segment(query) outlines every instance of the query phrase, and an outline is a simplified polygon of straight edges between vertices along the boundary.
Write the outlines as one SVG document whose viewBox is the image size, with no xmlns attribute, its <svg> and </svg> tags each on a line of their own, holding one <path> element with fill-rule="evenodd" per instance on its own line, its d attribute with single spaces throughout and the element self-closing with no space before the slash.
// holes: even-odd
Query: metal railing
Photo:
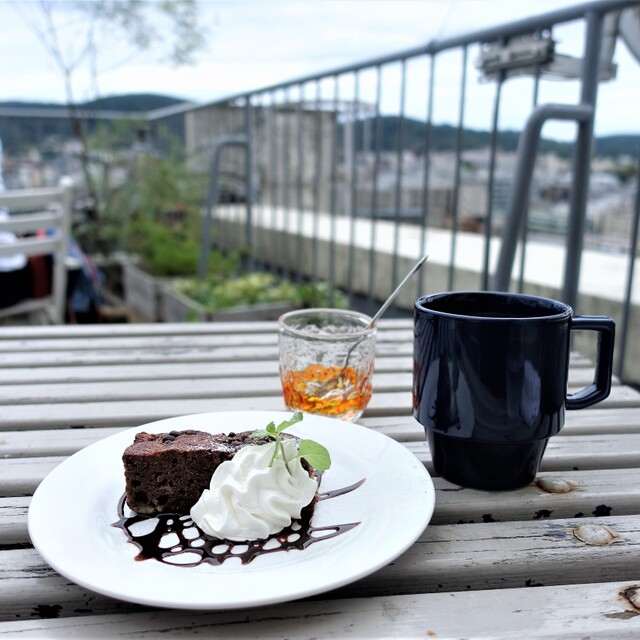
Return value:
<svg viewBox="0 0 640 640">
<path fill-rule="evenodd" d="M 194 167 L 208 167 L 215 144 L 239 135 L 249 150 L 248 159 L 244 149 L 228 149 L 214 178 L 218 204 L 213 220 L 216 244 L 222 248 L 242 245 L 253 263 L 267 265 L 292 277 L 324 278 L 368 299 L 381 298 L 401 277 L 405 257 L 412 253 L 411 260 L 428 250 L 436 228 L 447 229 L 438 239 L 449 244 L 444 284 L 450 290 L 470 282 L 462 277 L 461 252 L 469 248 L 467 230 L 472 229 L 482 248 L 478 251 L 476 288 L 527 289 L 525 262 L 532 233 L 529 208 L 542 127 L 548 120 L 568 120 L 578 124 L 571 162 L 572 177 L 564 239 L 567 247 L 560 298 L 579 308 L 579 282 L 585 235 L 594 121 L 599 82 L 615 76 L 612 41 L 621 12 L 637 10 L 638 2 L 614 0 L 593 2 L 451 38 L 431 41 L 426 45 L 236 95 L 207 105 L 172 110 L 170 116 L 152 116 L 148 122 L 154 143 L 161 146 L 166 125 L 180 133 Z M 503 169 L 500 119 L 506 83 L 527 81 L 532 109 L 519 140 L 517 160 L 509 173 Z M 490 105 L 483 170 L 470 177 L 468 111 L 474 71 L 483 81 L 485 99 Z M 623 350 L 619 351 L 617 374 L 623 374 L 631 309 L 640 195 L 630 204 L 626 293 L 619 314 Z M 538 104 L 541 86 L 551 77 L 561 77 L 580 83 L 579 99 L 576 103 Z M 566 25 L 583 29 L 581 58 L 560 54 L 553 32 Z M 443 148 L 438 120 L 444 121 L 439 93 L 444 80 L 455 95 L 447 109 L 454 115 L 449 144 Z M 425 292 L 428 268 L 417 277 L 415 293 Z M 242 215 L 219 202 L 244 200 Z M 453 89 L 448 81 L 455 76 L 458 85 Z"/>
</svg>

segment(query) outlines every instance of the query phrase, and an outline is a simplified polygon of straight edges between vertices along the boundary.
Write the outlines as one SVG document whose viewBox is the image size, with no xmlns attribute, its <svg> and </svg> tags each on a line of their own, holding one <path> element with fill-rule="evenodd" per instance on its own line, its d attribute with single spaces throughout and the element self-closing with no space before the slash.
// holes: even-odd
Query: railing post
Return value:
<svg viewBox="0 0 640 640">
<path fill-rule="evenodd" d="M 629 331 L 632 308 L 632 297 L 635 269 L 635 265 L 638 246 L 638 238 L 640 234 L 640 146 L 637 153 L 636 176 L 636 189 L 630 239 L 629 260 L 626 287 L 624 301 L 621 316 L 620 329 L 617 340 L 619 353 L 616 374 L 621 380 L 624 376 L 624 371 L 626 348 Z"/>
<path fill-rule="evenodd" d="M 569 212 L 566 259 L 562 300 L 577 310 L 579 278 L 584 237 L 593 140 L 594 118 L 598 86 L 599 62 L 602 36 L 603 14 L 592 11 L 586 15 L 587 28 L 582 66 L 581 104 L 590 108 L 591 116 L 579 121 L 577 138 L 573 158 L 573 178 Z"/>
<path fill-rule="evenodd" d="M 248 139 L 244 136 L 222 136 L 214 144 L 211 162 L 210 179 L 206 207 L 203 220 L 201 249 L 197 275 L 201 280 L 206 276 L 208 259 L 211 248 L 212 225 L 218 199 L 218 182 L 220 171 L 220 158 L 222 150 L 229 146 L 241 146 L 245 148 L 248 156 L 250 155 L 250 147 Z M 250 172 L 244 177 L 247 182 L 246 189 L 246 199 L 251 200 L 250 185 Z M 247 225 L 251 222 L 248 216 Z M 251 237 L 247 231 L 249 239 Z"/>
<path fill-rule="evenodd" d="M 493 288 L 499 291 L 508 291 L 514 259 L 522 225 L 528 205 L 530 187 L 541 130 L 546 121 L 554 119 L 561 120 L 573 120 L 581 122 L 592 117 L 593 111 L 592 106 L 582 105 L 546 104 L 536 108 L 528 119 L 519 141 L 517 162 L 514 179 L 507 210 L 503 232 L 502 243 Z"/>
<path fill-rule="evenodd" d="M 245 140 L 246 144 L 245 167 L 245 180 L 246 184 L 245 188 L 246 198 L 246 217 L 245 240 L 248 251 L 249 268 L 253 268 L 253 203 L 254 199 L 253 186 L 253 160 L 251 151 L 253 147 L 252 140 L 252 109 L 251 96 L 247 96 L 245 104 Z"/>
</svg>

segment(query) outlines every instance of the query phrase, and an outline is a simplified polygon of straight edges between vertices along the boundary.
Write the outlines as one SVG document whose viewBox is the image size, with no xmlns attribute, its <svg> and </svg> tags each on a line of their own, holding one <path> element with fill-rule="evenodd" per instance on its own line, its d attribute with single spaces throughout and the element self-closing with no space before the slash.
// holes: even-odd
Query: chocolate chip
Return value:
<svg viewBox="0 0 640 640">
<path fill-rule="evenodd" d="M 173 436 L 174 438 L 181 434 L 180 433 L 180 432 L 174 430 L 170 432 L 169 431 L 169 435 Z"/>
<path fill-rule="evenodd" d="M 236 433 L 234 432 L 229 432 L 228 436 L 231 437 L 235 437 L 236 435 Z"/>
<path fill-rule="evenodd" d="M 170 443 L 174 441 L 176 437 L 170 434 L 166 434 L 168 435 L 163 436 L 162 441 L 164 443 Z"/>
</svg>

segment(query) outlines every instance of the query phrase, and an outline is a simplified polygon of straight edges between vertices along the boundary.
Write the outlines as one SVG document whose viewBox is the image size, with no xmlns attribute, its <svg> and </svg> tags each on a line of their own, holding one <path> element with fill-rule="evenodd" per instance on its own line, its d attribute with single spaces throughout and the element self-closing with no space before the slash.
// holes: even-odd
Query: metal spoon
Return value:
<svg viewBox="0 0 640 640">
<path fill-rule="evenodd" d="M 392 303 L 400 292 L 403 287 L 413 274 L 420 269 L 427 260 L 429 256 L 424 254 L 406 275 L 372 318 L 365 330 L 370 329 L 384 313 Z"/>
<path fill-rule="evenodd" d="M 373 327 L 377 321 L 391 305 L 411 276 L 420 269 L 427 260 L 429 256 L 424 254 L 416 263 L 397 286 L 373 317 L 364 330 L 366 331 Z M 324 382 L 318 390 L 318 395 L 322 395 L 331 388 L 334 387 L 343 375 L 348 366 L 349 360 L 354 349 L 358 346 L 365 336 L 363 336 L 353 344 L 347 352 L 344 364 L 339 373 L 334 377 Z"/>
</svg>

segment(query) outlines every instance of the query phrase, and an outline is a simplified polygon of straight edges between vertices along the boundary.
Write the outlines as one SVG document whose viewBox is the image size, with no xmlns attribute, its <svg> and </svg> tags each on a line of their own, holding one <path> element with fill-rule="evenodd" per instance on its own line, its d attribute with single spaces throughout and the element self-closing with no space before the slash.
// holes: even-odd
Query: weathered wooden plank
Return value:
<svg viewBox="0 0 640 640">
<path fill-rule="evenodd" d="M 407 593 L 545 585 L 634 580 L 640 575 L 640 516 L 568 519 L 544 521 L 430 526 L 422 537 L 402 556 L 383 571 L 358 581 L 351 591 L 353 595 L 382 595 L 393 583 Z M 606 546 L 591 546 L 577 539 L 574 534 L 575 527 L 592 524 L 598 527 L 606 526 L 621 536 L 620 542 Z"/>
<path fill-rule="evenodd" d="M 280 396 L 282 389 L 276 363 L 273 363 L 273 369 L 270 376 L 253 377 L 247 382 L 237 378 L 213 378 L 206 376 L 174 380 L 155 380 L 112 382 L 74 383 L 50 385 L 10 385 L 0 388 L 0 405 L 7 404 L 17 405 L 54 404 L 61 402 L 101 402 L 139 400 L 152 402 L 158 399 L 168 399 L 244 397 L 270 395 Z M 374 393 L 381 393 L 403 391 L 411 386 L 411 373 L 376 373 L 372 381 Z"/>
<path fill-rule="evenodd" d="M 595 407 L 593 408 L 600 409 L 631 407 L 640 407 L 640 392 L 628 386 L 612 386 L 610 394 L 606 399 L 593 406 Z M 569 389 L 570 392 L 574 392 L 578 389 Z"/>
<path fill-rule="evenodd" d="M 102 612 L 130 611 L 138 607 L 105 597 L 84 589 L 62 577 L 44 563 L 34 549 L 13 549 L 0 552 L 0 609 L 0 621 L 22 619 L 28 619 L 39 616 L 72 615 L 89 615 Z"/>
<path fill-rule="evenodd" d="M 138 425 L 131 424 L 120 427 L 97 427 L 85 429 L 58 429 L 0 432 L 0 458 L 24 457 L 55 456 L 70 455 L 90 444 L 123 430 Z M 416 422 L 396 424 L 391 420 L 389 423 L 371 427 L 398 441 L 405 442 L 409 441 L 424 440 L 424 429 Z"/>
<path fill-rule="evenodd" d="M 28 497 L 14 497 L 12 498 L 0 498 L 0 546 L 20 544 L 24 544 L 29 542 L 27 527 L 27 517 L 28 507 L 31 499 Z"/>
<path fill-rule="evenodd" d="M 273 396 L 238 398 L 184 399 L 157 400 L 153 402 L 143 401 L 88 403 L 61 403 L 56 405 L 54 412 L 46 405 L 14 405 L 2 407 L 3 420 L 0 426 L 0 430 L 64 428 L 71 427 L 116 426 L 135 425 L 173 416 L 215 411 L 252 410 L 286 410 L 281 395 Z M 372 399 L 369 410 L 373 415 L 376 410 L 381 411 L 385 410 L 385 400 L 394 407 L 399 404 L 405 405 L 407 414 L 410 409 L 409 401 L 410 393 L 379 394 Z M 385 398 L 385 394 L 393 398 Z"/>
<path fill-rule="evenodd" d="M 274 362 L 274 369 L 271 376 L 255 377 L 244 383 L 242 379 L 201 377 L 176 380 L 154 380 L 115 382 L 69 383 L 61 385 L 14 385 L 0 388 L 0 405 L 36 405 L 40 404 L 53 405 L 60 403 L 94 403 L 133 400 L 151 402 L 160 399 L 214 398 L 260 396 L 268 395 L 275 396 L 281 394 L 281 385 Z M 396 374 L 383 374 L 383 382 L 391 383 Z"/>
<path fill-rule="evenodd" d="M 244 410 L 283 410 L 284 406 L 279 390 L 263 396 L 244 395 L 244 387 L 239 380 L 235 392 L 222 397 L 159 399 L 151 401 L 143 399 L 106 401 L 102 402 L 64 402 L 56 403 L 54 412 L 48 404 L 14 405 L 4 405 L 2 409 L 3 419 L 0 429 L 64 428 L 70 426 L 117 426 L 131 423 L 135 424 L 172 416 L 211 411 L 236 410 L 240 408 Z M 410 415 L 412 403 L 411 392 L 407 391 L 386 391 L 375 393 L 365 413 L 366 417 Z M 614 387 L 610 396 L 598 405 L 597 411 L 613 408 L 640 408 L 640 393 L 628 387 Z"/>
<path fill-rule="evenodd" d="M 640 516 L 542 521 L 429 526 L 417 542 L 398 559 L 374 574 L 364 578 L 346 588 L 336 590 L 333 595 L 339 596 L 373 597 L 392 594 L 408 594 L 521 587 L 539 585 L 547 586 L 598 582 L 635 580 L 640 573 Z M 60 608 L 59 615 L 66 616 L 83 613 L 115 612 L 122 606 L 101 596 L 91 594 L 81 587 L 70 583 L 44 564 L 35 551 L 30 549 L 0 550 L 0 620 L 13 620 L 33 617 L 34 602 Z M 590 546 L 575 537 L 574 528 L 583 524 L 605 525 L 621 536 L 620 542 L 607 546 Z"/>
<path fill-rule="evenodd" d="M 262 333 L 270 333 L 274 331 L 275 323 L 271 321 L 203 323 L 146 323 L 91 325 L 27 326 L 5 326 L 1 328 L 0 337 L 1 341 L 32 340 L 71 339 L 79 341 L 96 338 L 144 337 L 213 335 L 247 333 L 253 334 Z"/>
<path fill-rule="evenodd" d="M 557 471 L 599 469 L 628 468 L 640 467 L 640 434 L 609 434 L 605 436 L 575 436 L 567 437 L 560 435 L 550 438 L 540 468 L 546 471 Z M 424 440 L 419 442 L 408 442 L 404 445 L 415 454 L 427 467 L 431 470 L 431 456 L 428 445 Z"/>
<path fill-rule="evenodd" d="M 186 347 L 171 347 L 148 349 L 113 349 L 108 351 L 94 352 L 85 351 L 18 353 L 0 354 L 0 368 L 48 367 L 108 366 L 115 365 L 206 362 L 220 362 L 268 360 L 277 361 L 278 355 L 277 345 L 239 346 L 228 346 L 223 344 L 216 347 L 204 348 Z M 412 345 L 406 343 L 378 342 L 376 346 L 376 359 L 391 357 L 407 357 L 410 363 L 413 353 Z"/>
<path fill-rule="evenodd" d="M 475 638 L 529 639 L 554 638 L 561 640 L 592 638 L 615 638 L 619 640 L 634 640 L 640 636 L 640 617 L 627 600 L 627 594 L 639 586 L 631 581 L 596 584 L 502 590 L 498 598 L 493 590 L 368 598 L 330 599 L 283 604 L 259 609 L 217 612 L 141 611 L 131 613 L 50 619 L 36 619 L 0 623 L 0 638 L 99 638 L 132 637 L 144 639 L 162 637 L 180 638 L 198 636 L 216 638 L 259 640 L 266 638 L 446 638 L 450 639 Z"/>
<path fill-rule="evenodd" d="M 538 479 L 562 481 L 571 485 L 572 489 L 565 493 L 551 493 L 542 489 L 538 481 L 517 491 L 501 492 L 487 492 L 461 488 L 438 477 L 433 478 L 436 491 L 436 502 L 432 524 L 460 524 L 464 523 L 521 520 L 543 520 L 578 517 L 595 517 L 632 515 L 640 513 L 640 485 L 637 481 L 638 468 L 626 469 L 550 472 L 540 472 Z M 26 497 L 0 498 L 0 544 L 28 543 L 26 511 L 30 498 Z"/>
<path fill-rule="evenodd" d="M 578 411 L 569 411 L 566 415 L 566 423 L 561 435 L 588 435 L 624 433 L 640 433 L 640 408 L 614 408 L 608 407 L 604 415 L 600 409 L 586 409 Z M 419 425 L 415 419 L 410 415 L 382 416 L 375 416 L 367 415 L 360 419 L 359 423 L 374 428 L 378 428 L 384 425 L 394 428 L 398 433 L 418 433 Z M 415 437 L 407 437 L 406 440 L 419 439 Z"/>
<path fill-rule="evenodd" d="M 61 429 L 12 431 L 0 433 L 0 458 L 55 456 L 71 455 L 85 446 L 126 429 L 137 425 L 130 424 L 126 426 L 109 428 L 105 427 L 99 427 L 84 429 Z M 399 441 L 424 440 L 424 429 L 415 421 L 411 427 L 407 427 L 383 424 L 372 428 Z"/>
<path fill-rule="evenodd" d="M 117 427 L 113 428 L 77 429 L 60 429 L 6 432 L 0 433 L 0 458 L 6 459 L 20 457 L 34 458 L 52 456 L 69 456 L 88 445 L 121 431 L 129 427 Z"/>
<path fill-rule="evenodd" d="M 599 403 L 592 408 L 575 411 L 569 411 L 566 415 L 566 428 L 571 429 L 573 433 L 578 433 L 582 434 L 593 433 L 626 432 L 637 431 L 640 426 L 640 413 L 636 407 L 607 407 L 607 411 L 604 416 L 601 412 L 602 407 Z"/>
<path fill-rule="evenodd" d="M 179 380 L 199 378 L 251 378 L 269 375 L 278 377 L 278 366 L 276 361 L 266 360 L 265 361 L 197 362 L 189 362 L 137 364 L 121 364 L 100 366 L 46 367 L 25 367 L 0 369 L 0 390 L 4 390 L 4 398 L 11 398 L 16 392 L 9 388 L 14 385 L 73 384 L 78 383 L 143 381 L 154 380 Z M 412 359 L 406 356 L 394 357 L 377 357 L 375 365 L 376 373 L 412 373 Z M 593 376 L 589 370 L 575 368 L 570 370 L 569 385 L 573 390 L 590 384 Z M 611 384 L 617 387 L 620 383 L 616 377 Z"/>
<path fill-rule="evenodd" d="M 125 364 L 47 367 L 23 367 L 0 369 L 0 384 L 4 386 L 23 384 L 37 384 L 84 383 L 113 381 L 176 380 L 203 377 L 219 378 L 223 377 L 238 378 L 249 378 L 267 375 L 278 375 L 278 365 L 276 360 L 230 361 L 204 361 L 198 362 L 164 362 L 133 364 Z M 399 372 L 411 372 L 412 362 L 411 358 L 406 356 L 394 357 L 378 357 L 375 364 L 376 372 L 382 373 Z M 582 370 L 576 370 L 578 376 Z"/>
<path fill-rule="evenodd" d="M 6 341 L 0 341 L 0 355 L 6 355 L 13 353 L 29 354 L 44 353 L 52 353 L 60 351 L 86 351 L 90 352 L 129 349 L 143 349 L 190 348 L 207 349 L 224 345 L 253 346 L 277 345 L 278 336 L 277 325 L 273 324 L 271 332 L 245 332 L 197 335 L 177 335 L 145 336 L 141 337 L 125 335 L 115 337 L 94 337 L 90 339 L 79 340 L 75 337 L 44 340 L 29 339 Z M 411 330 L 383 329 L 377 332 L 376 343 L 391 343 L 412 345 L 413 335 Z"/>
<path fill-rule="evenodd" d="M 140 389 L 146 389 L 142 385 L 166 381 L 186 383 L 215 379 L 215 384 L 219 384 L 218 379 L 252 378 L 248 386 L 254 384 L 253 379 L 269 376 L 278 385 L 278 361 L 268 361 L 206 362 L 164 364 L 113 365 L 109 366 L 12 368 L 0 370 L 0 403 L 17 403 L 19 398 L 25 401 L 32 397 L 34 402 L 41 402 L 47 393 L 57 401 L 72 397 L 75 392 L 82 402 L 97 396 L 98 390 L 104 390 L 103 397 L 116 396 L 120 387 L 136 388 L 129 383 L 137 383 Z M 408 357 L 379 357 L 376 363 L 376 380 L 381 379 L 381 387 L 401 389 L 412 387 L 412 360 Z M 591 372 L 585 369 L 571 369 L 569 383 L 572 390 L 586 386 L 592 382 Z M 614 378 L 613 385 L 618 387 L 619 381 Z M 50 390 L 43 390 L 43 385 L 51 386 Z M 115 389 L 115 394 L 108 394 L 111 388 Z"/>
<path fill-rule="evenodd" d="M 32 495 L 35 489 L 46 475 L 65 459 L 65 457 L 53 456 L 49 457 L 27 458 L 16 458 L 5 460 L 0 468 L 0 496 L 27 496 Z"/>
<path fill-rule="evenodd" d="M 190 336 L 247 333 L 273 333 L 278 325 L 275 321 L 261 321 L 239 322 L 196 323 L 152 323 L 44 326 L 3 326 L 0 331 L 0 340 L 27 340 L 63 339 L 86 340 L 87 338 L 124 337 Z M 378 327 L 381 332 L 387 330 L 413 330 L 413 319 L 383 319 L 378 322 Z"/>
<path fill-rule="evenodd" d="M 562 472 L 582 470 L 625 469 L 640 468 L 640 434 L 633 435 L 591 436 L 576 436 L 568 438 L 559 435 L 551 439 L 541 464 L 541 472 L 555 471 Z M 0 470 L 0 496 L 18 496 L 31 495 L 37 486 L 48 473 L 63 460 L 63 456 L 52 455 L 45 457 L 20 457 L 6 458 Z M 434 474 L 430 452 L 426 442 L 408 442 L 404 445 L 424 464 L 431 474 Z M 88 443 L 93 430 L 87 430 L 81 442 Z M 50 453 L 60 451 L 54 447 Z"/>
<path fill-rule="evenodd" d="M 176 336 L 138 337 L 120 336 L 116 338 L 106 338 L 96 337 L 85 340 L 79 340 L 72 338 L 64 338 L 52 340 L 28 340 L 0 341 L 0 355 L 4 356 L 19 353 L 29 356 L 45 353 L 52 354 L 60 351 L 69 352 L 106 352 L 125 349 L 142 350 L 150 349 L 155 350 L 172 348 L 205 349 L 216 347 L 223 345 L 232 346 L 268 346 L 277 343 L 277 332 L 268 333 L 233 333 L 214 335 Z"/>
<path fill-rule="evenodd" d="M 602 517 L 612 515 L 636 515 L 640 513 L 640 485 L 637 481 L 639 468 L 624 468 L 581 471 L 566 470 L 562 471 L 541 471 L 533 483 L 516 491 L 492 492 L 461 488 L 439 477 L 433 477 L 436 494 L 436 506 L 432 520 L 433 524 L 519 520 L 543 520 L 582 517 Z M 557 488 L 562 483 L 570 489 L 562 493 L 550 491 L 552 481 Z"/>
<path fill-rule="evenodd" d="M 278 347 L 275 341 L 262 345 L 233 345 L 223 341 L 220 345 L 208 347 L 180 346 L 169 346 L 143 347 L 124 349 L 119 346 L 109 350 L 93 351 L 57 351 L 0 353 L 0 367 L 38 367 L 157 363 L 170 362 L 222 362 L 238 360 L 252 361 L 257 360 L 278 360 Z M 411 357 L 413 352 L 411 344 L 405 343 L 379 341 L 376 345 L 376 357 L 401 356 Z"/>
</svg>

